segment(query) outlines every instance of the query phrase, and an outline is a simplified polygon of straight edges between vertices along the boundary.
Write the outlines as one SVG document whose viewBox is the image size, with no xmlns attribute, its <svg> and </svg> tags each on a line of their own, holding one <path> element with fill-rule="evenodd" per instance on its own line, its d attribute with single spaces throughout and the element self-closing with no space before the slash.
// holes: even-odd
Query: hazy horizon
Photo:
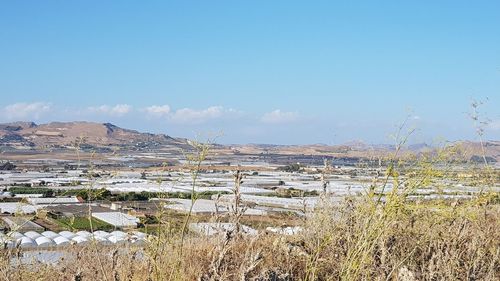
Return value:
<svg viewBox="0 0 500 281">
<path fill-rule="evenodd" d="M 217 2 L 153 1 L 142 3 L 115 1 L 44 1 L 0 2 L 0 39 L 7 44 L 0 44 L 0 122 L 27 120 L 39 123 L 81 120 L 112 123 L 124 128 L 189 138 L 202 134 L 222 132 L 219 143 L 315 144 L 339 144 L 358 139 L 373 144 L 391 143 L 390 135 L 397 131 L 397 125 L 409 116 L 409 127 L 418 129 L 411 139 L 412 143 L 431 143 L 436 139 L 477 141 L 476 131 L 468 114 L 472 100 L 488 100 L 480 107 L 481 119 L 490 121 L 485 126 L 485 139 L 500 140 L 500 39 L 498 35 L 500 2 L 492 1 L 347 2 L 317 1 L 311 3 L 288 1 Z"/>
<path fill-rule="evenodd" d="M 180 138 L 195 139 L 201 141 L 208 141 L 226 145 L 276 145 L 280 146 L 293 145 L 329 145 L 333 146 L 338 145 L 351 145 L 357 143 L 362 143 L 369 146 L 386 145 L 396 145 L 394 136 L 389 136 L 385 142 L 372 142 L 361 139 L 351 139 L 336 143 L 332 142 L 328 143 L 320 142 L 290 143 L 277 143 L 255 142 L 230 142 L 224 141 L 224 132 L 207 131 L 195 133 L 194 135 L 189 137 L 180 135 L 173 135 L 167 132 L 161 131 L 151 131 L 138 128 L 133 128 L 122 126 L 116 123 L 108 122 L 100 122 L 83 120 L 61 121 L 56 120 L 44 122 L 35 122 L 31 120 L 19 120 L 15 121 L 12 121 L 0 123 L 1 124 L 7 124 L 23 122 L 28 123 L 32 122 L 38 125 L 42 125 L 50 123 L 61 123 L 82 122 L 86 122 L 100 124 L 110 123 L 123 129 L 134 130 L 143 133 L 164 134 L 176 138 Z M 410 136 L 405 145 L 419 145 L 424 144 L 433 147 L 438 147 L 447 143 L 464 141 L 479 142 L 479 136 L 475 139 L 446 139 L 439 137 L 429 140 L 423 140 L 418 138 L 418 130 L 416 130 L 417 134 L 411 129 L 415 127 L 412 127 L 407 126 L 406 129 L 402 131 L 403 137 L 405 133 Z M 496 139 L 489 139 L 483 137 L 483 141 L 499 141 Z"/>
</svg>

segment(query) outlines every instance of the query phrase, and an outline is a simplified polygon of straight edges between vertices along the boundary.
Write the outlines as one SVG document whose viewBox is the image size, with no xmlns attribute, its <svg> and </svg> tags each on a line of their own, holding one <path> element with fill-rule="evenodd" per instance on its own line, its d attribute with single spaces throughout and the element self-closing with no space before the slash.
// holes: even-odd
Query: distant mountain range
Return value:
<svg viewBox="0 0 500 281">
<path fill-rule="evenodd" d="M 162 134 L 142 133 L 134 130 L 124 129 L 109 123 L 79 122 L 54 122 L 46 124 L 36 124 L 32 122 L 14 122 L 0 124 L 0 147 L 14 151 L 27 150 L 45 150 L 49 149 L 53 151 L 73 149 L 77 146 L 84 150 L 101 152 L 122 151 L 180 151 L 190 149 L 189 140 L 182 138 L 176 138 Z M 377 157 L 394 151 L 395 146 L 386 144 L 372 145 L 359 141 L 355 141 L 339 145 L 312 144 L 308 145 L 282 145 L 260 144 L 224 145 L 213 146 L 220 154 L 252 154 L 317 155 L 326 155 L 338 157 L 355 157 L 360 158 Z M 500 141 L 488 141 L 484 144 L 485 154 L 491 162 L 500 161 Z M 472 157 L 483 154 L 481 146 L 478 142 L 462 141 L 457 143 Z M 419 153 L 436 149 L 426 143 L 409 145 L 404 148 L 405 152 L 411 151 Z"/>
</svg>

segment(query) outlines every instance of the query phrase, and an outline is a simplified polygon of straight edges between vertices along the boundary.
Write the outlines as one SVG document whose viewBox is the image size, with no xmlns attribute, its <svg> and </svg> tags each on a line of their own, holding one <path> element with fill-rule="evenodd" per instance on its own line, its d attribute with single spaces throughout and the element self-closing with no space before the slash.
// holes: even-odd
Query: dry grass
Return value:
<svg viewBox="0 0 500 281">
<path fill-rule="evenodd" d="M 199 237 L 187 231 L 187 226 L 194 218 L 189 214 L 180 222 L 171 221 L 168 211 L 157 214 L 160 222 L 159 230 L 145 249 L 122 247 L 99 247 L 92 245 L 86 248 L 69 248 L 67 257 L 54 265 L 12 265 L 22 251 L 3 251 L 0 260 L 0 278 L 6 280 L 248 280 L 500 280 L 500 212 L 499 195 L 488 188 L 497 185 L 498 174 L 490 168 L 469 171 L 477 176 L 477 183 L 486 188 L 473 199 L 465 201 L 450 201 L 438 200 L 422 202 L 408 200 L 408 196 L 419 188 L 432 188 L 445 176 L 449 176 L 446 158 L 455 150 L 443 150 L 442 154 L 422 157 L 409 164 L 395 159 L 373 180 L 373 184 L 363 196 L 345 198 L 343 204 L 332 204 L 328 193 L 322 193 L 322 203 L 300 223 L 304 229 L 299 235 L 285 236 L 262 233 L 255 237 L 245 236 L 236 232 L 229 232 L 216 237 Z M 229 220 L 238 224 L 242 221 L 241 207 L 233 206 L 234 211 Z M 201 156 L 193 158 L 199 170 L 206 151 L 200 148 Z M 196 170 L 193 174 L 193 190 L 196 184 L 197 174 Z M 233 194 L 237 197 L 239 192 L 237 183 Z M 236 172 L 235 183 L 242 181 Z M 221 221 L 220 217 L 213 217 L 211 221 Z"/>
<path fill-rule="evenodd" d="M 324 206 L 305 223 L 305 231 L 301 235 L 285 237 L 263 233 L 257 237 L 248 237 L 229 234 L 211 238 L 190 236 L 185 240 L 181 250 L 181 237 L 168 232 L 152 241 L 149 247 L 144 250 L 139 249 L 106 247 L 97 249 L 93 247 L 68 249 L 69 255 L 55 266 L 8 266 L 9 257 L 16 256 L 14 252 L 4 253 L 0 276 L 4 280 L 498 280 L 500 276 L 500 209 L 498 205 L 478 206 L 470 204 L 427 204 L 407 203 L 395 217 L 383 223 L 380 228 L 366 224 L 367 220 L 360 217 L 359 208 L 365 208 L 366 202 L 359 201 L 340 206 Z"/>
</svg>

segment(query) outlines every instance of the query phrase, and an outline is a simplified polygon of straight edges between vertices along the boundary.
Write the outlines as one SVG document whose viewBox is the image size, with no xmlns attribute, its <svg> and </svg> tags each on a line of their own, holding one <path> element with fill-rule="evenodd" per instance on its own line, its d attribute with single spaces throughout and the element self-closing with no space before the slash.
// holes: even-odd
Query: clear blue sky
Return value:
<svg viewBox="0 0 500 281">
<path fill-rule="evenodd" d="M 123 127 L 187 137 L 219 131 L 225 135 L 218 140 L 224 143 L 340 143 L 351 140 L 363 140 L 369 143 L 387 143 L 396 125 L 411 113 L 411 125 L 420 129 L 412 141 L 431 141 L 435 139 L 475 139 L 474 130 L 467 116 L 471 99 L 489 99 L 481 111 L 491 120 L 486 131 L 486 138 L 500 140 L 500 1 L 186 1 L 0 1 L 0 121 L 31 120 L 38 122 L 80 120 L 111 122 Z"/>
</svg>

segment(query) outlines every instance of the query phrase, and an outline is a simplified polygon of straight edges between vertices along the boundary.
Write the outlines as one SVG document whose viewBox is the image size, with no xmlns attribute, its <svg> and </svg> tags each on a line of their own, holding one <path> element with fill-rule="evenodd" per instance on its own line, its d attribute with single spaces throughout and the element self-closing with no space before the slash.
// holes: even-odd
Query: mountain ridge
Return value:
<svg viewBox="0 0 500 281">
<path fill-rule="evenodd" d="M 113 146 L 142 145 L 149 146 L 172 145 L 185 145 L 188 140 L 180 138 L 174 138 L 164 134 L 141 133 L 139 131 L 122 128 L 110 123 L 101 123 L 82 121 L 75 121 L 71 122 L 53 122 L 42 124 L 36 124 L 33 122 L 13 122 L 0 124 L 0 145 L 20 148 L 24 147 L 37 148 L 44 146 L 61 147 L 67 147 L 72 146 L 78 142 L 84 142 L 88 145 L 97 146 Z"/>
<path fill-rule="evenodd" d="M 45 148 L 70 149 L 82 143 L 89 149 L 95 149 L 101 151 L 109 151 L 113 149 L 151 151 L 167 148 L 174 149 L 178 151 L 191 149 L 189 139 L 173 137 L 165 134 L 157 134 L 122 128 L 112 123 L 101 123 L 85 121 L 59 122 L 53 122 L 42 124 L 26 121 L 0 123 L 0 147 L 7 147 L 11 149 L 22 149 L 35 150 Z M 325 155 L 343 157 L 378 157 L 394 151 L 395 146 L 386 144 L 367 144 L 358 140 L 336 145 L 317 144 L 301 145 L 251 144 L 218 145 L 213 148 L 221 153 L 242 154 L 278 154 L 301 155 Z M 461 145 L 473 155 L 481 155 L 484 147 L 488 157 L 500 162 L 500 141 L 486 141 L 482 148 L 479 142 L 467 141 L 460 141 L 448 143 Z M 403 151 L 420 153 L 432 151 L 436 148 L 425 143 L 406 145 Z"/>
</svg>

